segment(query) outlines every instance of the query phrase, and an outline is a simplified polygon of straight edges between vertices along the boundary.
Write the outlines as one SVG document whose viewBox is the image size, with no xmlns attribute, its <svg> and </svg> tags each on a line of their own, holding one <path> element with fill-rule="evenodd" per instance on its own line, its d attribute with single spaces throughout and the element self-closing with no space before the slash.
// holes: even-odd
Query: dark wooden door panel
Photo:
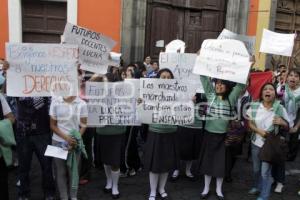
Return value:
<svg viewBox="0 0 300 200">
<path fill-rule="evenodd" d="M 145 50 L 145 56 L 150 55 L 154 60 L 158 59 L 159 53 L 163 48 L 154 47 L 157 40 L 164 40 L 165 44 L 166 44 L 175 39 L 180 39 L 186 42 L 186 52 L 190 53 L 194 53 L 199 50 L 203 40 L 211 38 L 213 39 L 217 37 L 224 27 L 225 23 L 224 16 L 225 18 L 225 12 L 226 0 L 148 0 L 147 19 Z"/>
</svg>

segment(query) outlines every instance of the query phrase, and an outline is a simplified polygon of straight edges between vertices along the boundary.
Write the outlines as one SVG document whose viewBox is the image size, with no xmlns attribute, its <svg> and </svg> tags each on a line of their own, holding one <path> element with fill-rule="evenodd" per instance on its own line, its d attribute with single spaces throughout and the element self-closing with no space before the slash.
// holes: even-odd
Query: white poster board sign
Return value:
<svg viewBox="0 0 300 200">
<path fill-rule="evenodd" d="M 197 93 L 203 93 L 204 91 L 200 79 L 199 75 L 193 74 L 193 69 L 196 61 L 197 55 L 198 54 L 184 53 L 165 53 L 161 52 L 159 58 L 159 65 L 161 69 L 166 68 L 170 69 L 173 73 L 175 79 L 180 80 L 189 84 L 194 90 L 194 94 Z"/>
<path fill-rule="evenodd" d="M 174 40 L 170 42 L 170 43 L 166 45 L 165 52 L 168 53 L 184 53 L 185 51 L 185 42 L 184 42 L 181 40 L 177 40 L 179 39 L 175 40 Z"/>
<path fill-rule="evenodd" d="M 254 55 L 255 51 L 255 45 L 256 37 L 254 36 L 250 36 L 238 34 L 230 31 L 226 29 L 223 29 L 223 30 L 220 34 L 217 39 L 233 39 L 241 41 L 244 43 L 250 55 Z"/>
<path fill-rule="evenodd" d="M 141 116 L 140 118 L 142 123 L 149 124 L 162 124 L 177 125 L 192 124 L 194 121 L 194 105 L 192 101 L 192 93 L 189 85 L 178 80 L 172 79 L 140 79 L 140 98 L 142 99 L 142 103 L 139 106 L 139 112 Z"/>
<path fill-rule="evenodd" d="M 245 84 L 247 80 L 251 64 L 249 60 L 249 55 L 247 50 L 242 42 L 235 40 L 216 40 L 208 39 L 203 42 L 201 48 L 200 55 L 197 57 L 193 72 L 193 73 L 207 76 L 220 79 L 227 80 L 239 83 Z"/>
<path fill-rule="evenodd" d="M 89 71 L 96 73 L 103 74 L 107 73 L 107 69 L 111 62 L 110 57 L 109 59 L 110 52 L 114 46 L 115 46 L 116 42 L 110 38 L 94 31 L 69 23 L 67 23 L 65 28 L 63 38 L 64 36 L 64 41 L 68 44 L 75 44 L 79 46 L 79 61 L 81 65 L 81 69 Z"/>
<path fill-rule="evenodd" d="M 264 29 L 263 32 L 261 44 L 260 48 L 260 52 L 273 54 L 278 55 L 287 56 L 291 56 L 293 51 L 295 36 L 297 35 L 293 34 L 283 34 L 270 31 L 271 30 Z"/>
<path fill-rule="evenodd" d="M 140 125 L 137 108 L 138 89 L 136 89 L 136 84 L 129 81 L 124 82 L 118 82 L 114 83 L 104 82 L 86 82 L 86 97 L 88 100 L 88 109 L 89 113 L 88 118 L 88 126 L 93 127 L 100 127 L 106 125 Z"/>
<path fill-rule="evenodd" d="M 78 51 L 78 47 L 75 45 L 47 44 L 28 43 L 6 43 L 6 53 L 7 59 L 10 64 L 10 67 L 7 73 L 7 95 L 10 96 L 20 97 L 41 96 L 77 96 L 78 92 L 78 76 L 77 69 Z"/>
</svg>

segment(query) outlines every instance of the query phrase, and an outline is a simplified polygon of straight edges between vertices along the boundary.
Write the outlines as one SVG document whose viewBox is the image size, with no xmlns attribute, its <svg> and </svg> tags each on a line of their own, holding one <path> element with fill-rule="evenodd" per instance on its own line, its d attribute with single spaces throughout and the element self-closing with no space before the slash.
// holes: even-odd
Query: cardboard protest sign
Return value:
<svg viewBox="0 0 300 200">
<path fill-rule="evenodd" d="M 189 83 L 190 87 L 194 88 L 194 95 L 197 91 L 199 93 L 203 93 L 204 91 L 200 79 L 199 75 L 197 75 L 193 74 L 193 69 L 196 61 L 197 55 L 198 54 L 184 53 L 160 53 L 159 60 L 159 65 L 161 69 L 166 68 L 170 69 L 173 73 L 175 78 L 176 79 Z"/>
<path fill-rule="evenodd" d="M 22 97 L 39 96 L 73 96 L 78 94 L 78 76 L 77 71 L 78 49 L 76 45 L 46 44 L 30 43 L 6 43 L 6 53 L 7 59 L 10 64 L 10 67 L 7 73 L 7 92 L 8 96 Z"/>
<path fill-rule="evenodd" d="M 261 44 L 260 48 L 260 52 L 273 54 L 278 55 L 287 56 L 291 56 L 293 51 L 295 36 L 295 34 L 283 34 L 270 31 L 271 30 L 264 29 L 263 32 Z"/>
<path fill-rule="evenodd" d="M 191 102 L 192 97 L 189 85 L 178 80 L 172 79 L 140 79 L 140 98 L 142 99 L 142 103 L 139 106 L 139 112 L 141 116 L 140 118 L 142 123 L 151 124 L 164 124 L 177 125 L 192 124 L 194 121 L 194 105 L 192 101 Z"/>
<path fill-rule="evenodd" d="M 249 55 L 245 46 L 242 42 L 235 40 L 214 40 L 210 39 L 206 40 L 202 43 L 200 55 L 197 57 L 193 72 L 193 73 L 207 76 L 220 79 L 227 80 L 235 82 L 244 84 L 246 83 L 251 64 L 249 60 Z"/>
<path fill-rule="evenodd" d="M 184 53 L 185 51 L 185 42 L 182 41 L 177 39 L 178 40 L 174 40 L 170 42 L 170 43 L 166 45 L 166 49 L 165 52 L 168 53 Z"/>
<path fill-rule="evenodd" d="M 135 86 L 137 86 L 130 81 L 126 82 L 118 82 L 114 83 L 102 82 L 86 82 L 86 97 L 88 100 L 88 126 L 93 127 L 98 127 L 106 125 L 140 125 L 137 109 L 137 99 L 139 95 Z"/>
<path fill-rule="evenodd" d="M 217 39 L 233 39 L 241 41 L 244 43 L 250 55 L 254 55 L 255 51 L 255 45 L 256 37 L 254 36 L 250 36 L 237 34 L 226 29 L 223 29 L 223 30 L 220 34 Z"/>
<path fill-rule="evenodd" d="M 81 65 L 81 69 L 89 71 L 96 73 L 103 74 L 107 73 L 107 68 L 112 62 L 109 57 L 109 54 L 113 47 L 115 46 L 116 42 L 110 38 L 94 31 L 69 23 L 67 23 L 65 28 L 63 38 L 64 36 L 64 41 L 68 44 L 75 44 L 79 46 L 79 61 Z"/>
</svg>

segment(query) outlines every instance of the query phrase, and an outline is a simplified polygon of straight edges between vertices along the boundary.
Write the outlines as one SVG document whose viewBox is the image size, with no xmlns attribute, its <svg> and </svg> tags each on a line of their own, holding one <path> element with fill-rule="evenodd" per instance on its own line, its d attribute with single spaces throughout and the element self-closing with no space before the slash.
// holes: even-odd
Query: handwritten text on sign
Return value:
<svg viewBox="0 0 300 200">
<path fill-rule="evenodd" d="M 182 53 L 160 53 L 159 60 L 159 64 L 160 68 L 166 68 L 170 69 L 173 73 L 175 78 L 176 79 L 189 83 L 190 87 L 194 88 L 194 95 L 197 91 L 199 93 L 203 93 L 203 89 L 202 84 L 198 75 L 193 74 L 193 69 L 196 61 L 197 55 L 198 54 Z"/>
<path fill-rule="evenodd" d="M 255 51 L 255 43 L 256 39 L 255 36 L 249 36 L 237 34 L 226 29 L 223 29 L 223 30 L 219 36 L 218 35 L 218 39 L 233 39 L 241 41 L 244 43 L 250 55 L 254 55 Z"/>
<path fill-rule="evenodd" d="M 142 123 L 151 124 L 166 124 L 177 125 L 192 124 L 194 121 L 194 108 L 192 100 L 191 102 L 192 97 L 189 85 L 178 80 L 170 79 L 140 79 L 140 98 L 144 101 L 139 105 L 139 109 L 141 114 L 141 119 Z"/>
<path fill-rule="evenodd" d="M 95 127 L 106 125 L 140 125 L 136 105 L 137 107 L 137 102 L 138 95 L 136 91 L 138 91 L 135 87 L 135 85 L 130 82 L 106 83 L 108 82 L 86 82 L 86 91 L 87 99 L 89 99 L 88 104 L 89 115 L 88 116 L 88 126 Z"/>
<path fill-rule="evenodd" d="M 235 40 L 210 40 L 206 40 L 202 43 L 200 55 L 197 57 L 193 73 L 207 76 L 220 79 L 227 80 L 239 83 L 245 84 L 247 79 L 251 64 L 249 60 L 249 55 L 245 46 L 242 42 Z"/>
<path fill-rule="evenodd" d="M 270 31 L 266 29 L 264 29 L 260 48 L 260 52 L 268 53 L 277 55 L 290 56 L 292 55 L 294 45 L 295 35 L 296 34 L 283 34 Z"/>
<path fill-rule="evenodd" d="M 81 69 L 89 71 L 96 73 L 106 74 L 109 61 L 109 54 L 112 48 L 115 46 L 116 42 L 110 38 L 103 35 L 103 34 L 95 32 L 79 26 L 67 23 L 64 32 L 64 38 L 66 43 L 71 44 L 77 44 L 79 47 L 79 61 L 81 64 Z"/>
<path fill-rule="evenodd" d="M 78 89 L 77 67 L 76 62 L 78 58 L 78 47 L 74 45 L 46 44 L 37 44 L 25 43 L 21 44 L 13 43 L 6 43 L 6 53 L 7 59 L 10 64 L 7 76 L 7 90 L 8 96 L 16 96 L 20 97 L 31 96 L 54 96 L 52 95 L 66 96 L 77 95 Z"/>
</svg>

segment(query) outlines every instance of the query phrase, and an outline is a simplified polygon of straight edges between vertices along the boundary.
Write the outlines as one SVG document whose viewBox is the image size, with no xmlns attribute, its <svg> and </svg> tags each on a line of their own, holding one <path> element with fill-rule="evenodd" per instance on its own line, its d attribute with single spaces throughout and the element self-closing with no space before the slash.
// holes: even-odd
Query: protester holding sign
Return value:
<svg viewBox="0 0 300 200">
<path fill-rule="evenodd" d="M 150 188 L 151 190 L 149 200 L 155 200 L 156 196 L 156 192 L 158 191 L 159 195 L 162 199 L 167 199 L 168 195 L 165 190 L 165 186 L 167 181 L 168 176 L 168 172 L 175 167 L 178 160 L 178 155 L 177 150 L 175 145 L 176 141 L 175 135 L 177 128 L 175 125 L 170 125 L 150 124 L 147 139 L 146 145 L 145 162 L 145 166 L 149 171 Z M 173 79 L 174 77 L 172 73 L 169 69 L 161 69 L 159 72 L 157 77 L 161 79 Z"/>
<path fill-rule="evenodd" d="M 271 83 L 266 83 L 262 88 L 260 94 L 260 102 L 253 103 L 247 111 L 247 115 L 249 118 L 249 128 L 253 131 L 252 140 L 252 149 L 253 171 L 255 179 L 254 187 L 248 193 L 255 195 L 261 193 L 257 200 L 268 200 L 270 195 L 271 187 L 273 180 L 272 181 L 271 171 L 274 163 L 279 163 L 284 162 L 285 156 L 280 156 L 283 152 L 283 145 L 272 145 L 265 146 L 266 142 L 271 143 L 271 139 L 277 136 L 280 136 L 279 127 L 282 127 L 288 129 L 289 125 L 289 118 L 287 113 L 284 107 L 276 100 L 277 96 L 276 90 L 275 86 Z M 262 153 L 267 151 L 270 153 Z"/>
<path fill-rule="evenodd" d="M 87 120 L 88 112 L 86 103 L 78 97 L 74 96 L 68 97 L 61 97 L 53 98 L 51 104 L 49 113 L 50 117 L 50 126 L 53 133 L 52 141 L 52 145 L 65 149 L 69 149 L 68 160 L 63 160 L 58 158 L 54 158 L 55 170 L 56 174 L 56 178 L 59 194 L 61 200 L 77 200 L 77 196 L 79 180 L 78 166 L 80 158 L 80 153 L 86 153 L 82 140 L 81 135 L 83 135 L 86 129 Z"/>
<path fill-rule="evenodd" d="M 120 174 L 120 165 L 122 161 L 124 153 L 125 137 L 126 127 L 121 125 L 122 126 L 113 125 L 109 125 L 101 128 L 96 129 L 98 145 L 100 153 L 101 158 L 101 162 L 103 163 L 106 176 L 106 185 L 103 189 L 104 193 L 110 193 L 113 199 L 118 199 L 120 196 L 119 188 L 118 186 Z M 92 81 L 94 80 L 98 82 L 102 81 L 107 82 L 112 82 L 114 79 L 113 74 L 107 74 L 101 78 L 96 76 L 92 77 Z"/>
<path fill-rule="evenodd" d="M 201 196 L 202 199 L 206 199 L 209 194 L 210 184 L 212 177 L 216 177 L 216 192 L 219 199 L 224 199 L 224 196 L 222 190 L 223 179 L 225 175 L 225 143 L 224 143 L 229 124 L 229 122 L 232 117 L 231 111 L 236 103 L 238 99 L 240 94 L 244 89 L 245 85 L 241 84 L 237 84 L 234 88 L 232 82 L 222 80 L 218 79 L 215 80 L 215 86 L 214 88 L 208 77 L 204 76 L 200 76 L 207 100 L 209 106 L 207 111 L 207 115 L 203 140 L 201 148 L 200 159 L 200 168 L 201 172 L 205 177 L 205 186 Z"/>
</svg>

